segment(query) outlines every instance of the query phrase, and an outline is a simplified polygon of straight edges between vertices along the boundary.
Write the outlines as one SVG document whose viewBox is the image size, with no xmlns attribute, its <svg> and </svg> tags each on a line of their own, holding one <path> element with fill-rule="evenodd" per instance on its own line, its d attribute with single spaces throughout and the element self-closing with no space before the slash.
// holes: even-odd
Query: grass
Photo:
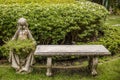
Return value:
<svg viewBox="0 0 120 80">
<path fill-rule="evenodd" d="M 99 69 L 99 76 L 96 77 L 96 80 L 119 80 L 120 78 L 119 73 L 120 75 L 120 66 L 119 68 L 120 64 L 120 62 L 119 64 L 120 59 L 116 59 L 116 60 L 108 62 L 109 63 L 105 63 L 101 65 L 100 65 L 98 69 Z"/>
<path fill-rule="evenodd" d="M 120 27 L 120 16 L 119 16 L 112 15 L 108 17 L 106 23 L 106 24 L 114 26 L 114 25 L 119 24 Z"/>
<path fill-rule="evenodd" d="M 88 74 L 87 70 L 86 72 L 86 68 L 85 66 L 81 68 L 71 69 L 53 69 L 54 75 L 55 76 L 49 77 L 48 77 L 45 75 L 46 69 L 42 69 L 35 67 L 34 68 L 33 72 L 29 74 L 16 74 L 14 69 L 13 69 L 10 67 L 0 67 L 0 80 L 119 80 L 120 78 L 120 58 L 118 57 L 117 59 L 110 61 L 107 62 L 103 64 L 99 64 L 97 71 L 98 71 L 98 75 L 94 77 Z"/>
</svg>

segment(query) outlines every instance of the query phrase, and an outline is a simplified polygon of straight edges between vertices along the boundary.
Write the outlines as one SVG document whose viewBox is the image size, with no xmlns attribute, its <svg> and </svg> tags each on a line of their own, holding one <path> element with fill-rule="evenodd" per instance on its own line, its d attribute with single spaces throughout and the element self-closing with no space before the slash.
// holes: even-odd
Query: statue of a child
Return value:
<svg viewBox="0 0 120 80">
<path fill-rule="evenodd" d="M 16 69 L 16 71 L 19 73 L 23 73 L 21 72 L 25 73 L 29 73 L 33 70 L 32 69 L 31 67 L 34 61 L 34 53 L 33 55 L 34 51 L 35 50 L 30 51 L 30 53 L 26 56 L 23 58 L 20 57 L 20 55 L 16 54 L 14 50 L 15 49 L 11 50 L 10 51 L 9 58 L 9 62 L 13 63 L 12 64 L 11 66 Z M 32 35 L 31 34 L 30 30 L 28 28 L 28 24 L 26 19 L 25 18 L 21 18 L 19 19 L 17 25 L 18 23 L 17 27 L 18 25 L 18 28 L 15 34 L 12 39 L 13 40 L 24 40 L 28 39 L 32 40 L 35 45 L 36 45 L 36 43 Z"/>
</svg>

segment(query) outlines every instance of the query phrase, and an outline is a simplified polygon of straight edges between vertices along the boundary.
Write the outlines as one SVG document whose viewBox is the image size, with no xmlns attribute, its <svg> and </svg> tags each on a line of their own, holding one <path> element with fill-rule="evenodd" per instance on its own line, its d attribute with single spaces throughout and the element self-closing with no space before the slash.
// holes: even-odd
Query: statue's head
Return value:
<svg viewBox="0 0 120 80">
<path fill-rule="evenodd" d="M 24 28 L 28 27 L 28 24 L 26 19 L 25 18 L 22 18 L 18 19 L 18 20 L 17 24 L 18 22 L 18 26 L 21 26 L 24 30 Z"/>
</svg>

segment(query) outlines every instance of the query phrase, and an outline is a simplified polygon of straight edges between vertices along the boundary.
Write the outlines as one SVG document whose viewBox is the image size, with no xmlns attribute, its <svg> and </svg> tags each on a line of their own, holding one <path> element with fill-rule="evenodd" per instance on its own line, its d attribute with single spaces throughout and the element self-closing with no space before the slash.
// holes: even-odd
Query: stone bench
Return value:
<svg viewBox="0 0 120 80">
<path fill-rule="evenodd" d="M 38 45 L 35 51 L 34 55 L 44 56 L 48 56 L 47 59 L 47 71 L 46 75 L 49 76 L 53 75 L 52 74 L 52 58 L 50 57 L 55 56 L 67 56 L 74 55 L 83 56 L 87 56 L 89 57 L 88 62 L 88 68 L 90 72 L 92 75 L 96 75 L 97 74 L 96 67 L 97 69 L 98 59 L 97 57 L 100 56 L 110 55 L 110 52 L 102 45 Z"/>
</svg>

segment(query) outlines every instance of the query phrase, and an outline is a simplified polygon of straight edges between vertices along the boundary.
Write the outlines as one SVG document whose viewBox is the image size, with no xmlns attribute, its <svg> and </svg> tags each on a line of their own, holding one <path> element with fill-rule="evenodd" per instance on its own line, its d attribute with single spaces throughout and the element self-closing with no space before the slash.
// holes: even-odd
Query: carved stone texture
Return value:
<svg viewBox="0 0 120 80">
<path fill-rule="evenodd" d="M 19 26 L 28 26 L 27 20 L 24 18 L 20 18 L 17 23 L 18 23 Z"/>
<path fill-rule="evenodd" d="M 64 55 L 62 56 L 67 55 L 74 55 L 87 56 L 91 56 L 98 55 L 96 56 L 103 55 L 110 55 L 110 53 L 104 46 L 100 45 L 38 45 L 35 51 L 34 55 L 49 56 L 51 56 Z"/>
<path fill-rule="evenodd" d="M 34 54 L 33 56 L 34 51 L 32 51 L 28 54 L 30 55 L 26 55 L 28 56 L 24 59 L 22 59 L 24 58 L 20 59 L 20 56 L 17 55 L 14 50 L 10 50 L 9 58 L 9 62 L 13 63 L 11 65 L 11 66 L 16 69 L 17 73 L 30 73 L 32 70 L 31 66 L 32 66 L 34 59 Z M 17 23 L 18 23 L 17 27 L 18 25 L 18 28 L 15 34 L 12 39 L 13 40 L 22 40 L 29 39 L 33 40 L 33 43 L 36 43 L 32 35 L 31 34 L 30 30 L 28 28 L 28 24 L 26 19 L 24 18 L 20 18 Z"/>
<path fill-rule="evenodd" d="M 47 59 L 47 70 L 46 75 L 48 76 L 52 76 L 52 59 L 53 58 L 49 57 Z"/>
<path fill-rule="evenodd" d="M 100 45 L 38 45 L 35 51 L 34 55 L 47 56 L 48 56 L 47 61 L 47 71 L 46 75 L 49 76 L 53 75 L 52 74 L 51 70 L 52 66 L 52 58 L 49 56 L 60 56 L 73 55 L 88 56 L 89 56 L 89 61 L 88 61 L 89 63 L 88 68 L 91 74 L 93 75 L 97 75 L 97 70 L 96 72 L 98 61 L 98 60 L 97 56 L 102 55 L 110 55 L 110 53 L 104 46 Z"/>
<path fill-rule="evenodd" d="M 95 76 L 96 74 L 97 76 L 97 71 L 96 71 L 98 63 L 98 58 L 94 56 L 89 56 L 88 65 L 88 69 L 91 75 Z"/>
</svg>

